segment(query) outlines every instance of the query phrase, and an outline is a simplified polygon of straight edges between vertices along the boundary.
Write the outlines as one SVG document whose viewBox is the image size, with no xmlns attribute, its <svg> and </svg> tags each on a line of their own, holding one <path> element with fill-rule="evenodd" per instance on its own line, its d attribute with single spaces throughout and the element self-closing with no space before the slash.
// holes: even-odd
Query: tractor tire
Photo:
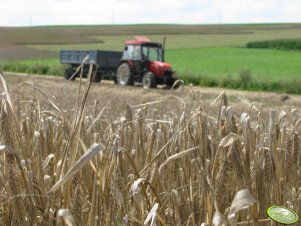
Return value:
<svg viewBox="0 0 301 226">
<path fill-rule="evenodd" d="M 170 83 L 166 84 L 166 87 L 169 89 L 174 88 L 172 89 L 177 89 L 181 86 L 181 82 L 179 82 L 177 77 L 172 77 L 169 82 Z"/>
<path fill-rule="evenodd" d="M 143 76 L 142 80 L 142 84 L 144 89 L 156 88 L 157 84 L 155 75 L 151 72 L 146 72 Z"/>
<path fill-rule="evenodd" d="M 76 77 L 76 75 L 74 75 L 75 71 L 73 68 L 67 68 L 65 71 L 64 75 L 64 79 L 67 80 L 73 80 L 74 81 Z"/>
<path fill-rule="evenodd" d="M 132 72 L 129 65 L 127 63 L 123 63 L 118 67 L 117 74 L 117 83 L 121 85 L 133 85 L 134 83 L 133 73 Z"/>
</svg>

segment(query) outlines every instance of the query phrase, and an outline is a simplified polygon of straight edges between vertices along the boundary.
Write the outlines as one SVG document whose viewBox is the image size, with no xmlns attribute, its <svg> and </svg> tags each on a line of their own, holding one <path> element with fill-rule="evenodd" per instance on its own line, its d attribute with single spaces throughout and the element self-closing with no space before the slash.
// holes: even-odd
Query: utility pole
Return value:
<svg viewBox="0 0 301 226">
<path fill-rule="evenodd" d="M 222 14 L 221 10 L 219 10 L 218 15 L 218 24 L 221 24 L 222 22 Z"/>
<path fill-rule="evenodd" d="M 32 15 L 30 13 L 29 18 L 29 24 L 31 28 L 32 25 Z"/>
</svg>

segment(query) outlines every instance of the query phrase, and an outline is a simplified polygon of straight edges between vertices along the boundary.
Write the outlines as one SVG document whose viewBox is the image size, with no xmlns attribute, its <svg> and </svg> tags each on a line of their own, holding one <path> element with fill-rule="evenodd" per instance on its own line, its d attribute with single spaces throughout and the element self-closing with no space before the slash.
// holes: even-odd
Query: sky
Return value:
<svg viewBox="0 0 301 226">
<path fill-rule="evenodd" d="M 0 0 L 0 26 L 29 26 L 52 25 L 70 25 L 74 24 L 81 25 L 108 24 L 134 24 L 157 23 L 186 24 L 216 24 L 239 23 L 301 23 L 301 0 Z"/>
</svg>

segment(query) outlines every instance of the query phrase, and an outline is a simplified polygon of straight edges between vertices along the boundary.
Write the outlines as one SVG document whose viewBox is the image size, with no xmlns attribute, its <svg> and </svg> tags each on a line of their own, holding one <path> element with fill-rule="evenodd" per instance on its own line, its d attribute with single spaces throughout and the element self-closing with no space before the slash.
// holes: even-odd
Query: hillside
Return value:
<svg viewBox="0 0 301 226">
<path fill-rule="evenodd" d="M 104 42 L 94 37 L 101 36 L 123 36 L 146 35 L 158 35 L 162 37 L 164 35 L 181 35 L 182 40 L 184 35 L 199 35 L 205 39 L 211 35 L 217 35 L 222 39 L 217 42 L 223 43 L 223 40 L 227 41 L 227 36 L 236 36 L 238 40 L 246 37 L 253 36 L 253 40 L 265 38 L 272 38 L 276 36 L 281 37 L 293 36 L 298 37 L 301 32 L 301 24 L 267 24 L 257 25 L 252 25 L 137 25 L 93 26 L 55 26 L 33 27 L 0 27 L 0 61 L 15 60 L 33 58 L 39 58 L 52 57 L 56 54 L 49 50 L 48 45 L 55 46 L 75 45 L 91 44 L 96 45 Z M 45 50 L 34 47 L 43 45 Z"/>
</svg>

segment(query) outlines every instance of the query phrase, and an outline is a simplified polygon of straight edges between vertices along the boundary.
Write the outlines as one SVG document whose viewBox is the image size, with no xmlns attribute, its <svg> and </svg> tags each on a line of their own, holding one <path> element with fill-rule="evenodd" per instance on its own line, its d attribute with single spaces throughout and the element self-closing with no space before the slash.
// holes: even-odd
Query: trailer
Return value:
<svg viewBox="0 0 301 226">
<path fill-rule="evenodd" d="M 82 63 L 85 57 L 89 56 L 87 60 L 84 63 L 83 72 L 83 76 L 87 76 L 91 62 L 94 62 L 96 71 L 94 71 L 95 75 L 93 78 L 93 82 L 99 82 L 103 79 L 107 79 L 117 81 L 117 73 L 116 69 L 117 69 L 121 58 L 123 53 L 121 52 L 113 51 L 91 50 L 60 50 L 60 60 L 61 64 L 67 65 L 66 70 L 65 68 L 64 78 L 68 80 L 70 79 L 73 80 L 80 75 L 75 74 L 76 70 Z"/>
</svg>

